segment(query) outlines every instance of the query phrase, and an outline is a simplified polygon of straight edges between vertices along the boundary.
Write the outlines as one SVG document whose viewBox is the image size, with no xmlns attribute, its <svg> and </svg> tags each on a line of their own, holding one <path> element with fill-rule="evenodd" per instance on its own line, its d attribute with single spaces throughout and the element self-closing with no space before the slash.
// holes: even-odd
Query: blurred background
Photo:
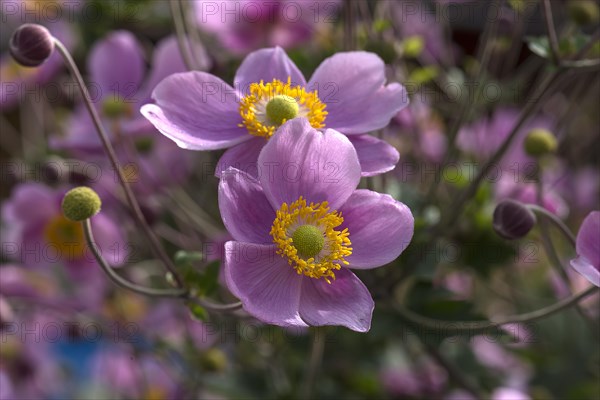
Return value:
<svg viewBox="0 0 600 400">
<path fill-rule="evenodd" d="M 600 147 L 599 2 L 591 0 L 549 1 L 562 66 L 557 67 L 541 0 L 469 1 L 338 0 L 208 1 L 123 0 L 2 0 L 0 39 L 0 198 L 2 202 L 0 289 L 0 399 L 188 399 L 195 398 L 454 399 L 596 399 L 600 398 L 599 293 L 550 317 L 486 329 L 455 329 L 450 321 L 481 321 L 538 310 L 587 289 L 591 283 L 568 266 L 576 251 L 557 228 L 540 224 L 526 236 L 509 241 L 494 232 L 492 215 L 498 202 L 508 198 L 541 206 L 568 226 L 575 236 L 585 215 L 600 208 L 599 185 Z M 324 59 L 340 51 L 362 50 L 376 53 L 385 61 L 388 81 L 405 85 L 411 104 L 395 116 L 389 126 L 373 134 L 395 146 L 401 157 L 396 169 L 384 175 L 363 179 L 360 186 L 384 192 L 409 205 L 415 218 L 415 235 L 409 248 L 391 265 L 357 273 L 377 302 L 370 332 L 362 335 L 340 327 L 300 330 L 264 325 L 243 312 L 213 313 L 177 300 L 151 300 L 113 285 L 87 250 L 80 226 L 62 217 L 60 205 L 64 192 L 78 185 L 93 187 L 103 200 L 102 212 L 95 218 L 95 233 L 108 261 L 133 280 L 160 284 L 166 278 L 126 203 L 115 173 L 102 148 L 76 86 L 57 53 L 37 68 L 20 67 L 8 53 L 12 31 L 25 22 L 43 24 L 74 55 L 145 217 L 186 279 L 197 282 L 205 295 L 223 302 L 234 302 L 219 273 L 224 243 L 230 239 L 219 216 L 216 177 L 212 176 L 221 152 L 184 151 L 154 129 L 139 113 L 139 106 L 151 101 L 152 88 L 166 76 L 191 69 L 207 71 L 230 83 L 244 56 L 263 47 L 282 46 L 307 78 Z M 533 129 L 551 133 L 552 143 L 538 156 L 524 146 Z M 476 178 L 510 135 L 526 110 L 528 117 L 509 146 L 475 185 Z M 433 325 L 416 321 L 407 310 L 441 322 Z M 118 46 L 113 59 L 102 55 L 103 46 Z M 181 53 L 181 40 L 191 45 Z"/>
</svg>

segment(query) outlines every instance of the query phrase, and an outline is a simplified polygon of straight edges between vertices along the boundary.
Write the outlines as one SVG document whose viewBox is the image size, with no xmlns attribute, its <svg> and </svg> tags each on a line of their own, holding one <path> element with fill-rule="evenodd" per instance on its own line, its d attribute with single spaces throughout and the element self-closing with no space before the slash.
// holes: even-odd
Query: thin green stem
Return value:
<svg viewBox="0 0 600 400">
<path fill-rule="evenodd" d="M 114 270 L 103 257 L 100 250 L 96 245 L 92 231 L 91 224 L 91 220 L 88 219 L 82 222 L 83 229 L 86 242 L 91 252 L 102 269 L 113 282 L 119 286 L 132 291 L 136 293 L 151 297 L 162 297 L 179 298 L 193 302 L 200 305 L 210 311 L 219 312 L 229 312 L 237 310 L 242 307 L 242 303 L 238 302 L 230 304 L 219 304 L 206 299 L 193 296 L 188 290 L 183 288 L 161 289 L 151 288 L 143 286 L 130 282 L 115 272 Z"/>
<path fill-rule="evenodd" d="M 173 275 L 175 280 L 181 288 L 183 284 L 170 258 L 162 246 L 159 240 L 148 224 L 143 214 L 136 198 L 127 181 L 117 157 L 114 149 L 102 124 L 96 109 L 92 103 L 90 95 L 79 70 L 69 52 L 63 44 L 58 39 L 54 38 L 55 46 L 61 55 L 66 65 L 76 82 L 82 96 L 85 105 L 91 117 L 104 149 L 117 176 L 122 187 L 128 204 L 133 212 L 135 218 L 150 242 L 152 251 L 160 259 L 167 269 Z"/>
<path fill-rule="evenodd" d="M 552 60 L 555 65 L 560 65 L 560 56 L 559 45 L 556 31 L 552 14 L 551 5 L 549 0 L 543 0 L 542 5 L 542 11 L 544 18 L 550 46 Z"/>
<path fill-rule="evenodd" d="M 467 188 L 457 198 L 454 203 L 449 209 L 453 211 L 449 218 L 446 218 L 445 224 L 441 227 L 452 226 L 462 214 L 462 210 L 464 206 L 475 194 L 477 190 L 485 178 L 490 168 L 499 162 L 512 144 L 524 123 L 527 121 L 531 114 L 537 110 L 540 105 L 540 99 L 548 90 L 563 71 L 564 70 L 555 70 L 547 75 L 541 84 L 528 101 L 522 111 L 516 123 L 504 142 L 501 145 L 482 167 L 478 174 Z"/>
<path fill-rule="evenodd" d="M 111 280 L 118 285 L 124 288 L 140 294 L 152 297 L 169 297 L 184 298 L 188 296 L 188 292 L 187 289 L 176 288 L 170 289 L 162 289 L 150 288 L 130 282 L 119 275 L 114 270 L 101 255 L 100 250 L 96 245 L 91 228 L 91 219 L 86 219 L 82 224 L 84 231 L 85 240 L 89 248 L 99 265 Z"/>
<path fill-rule="evenodd" d="M 556 215 L 550 212 L 544 208 L 537 205 L 531 204 L 527 204 L 526 207 L 530 208 L 534 212 L 544 217 L 552 222 L 564 235 L 568 240 L 571 245 L 575 248 L 576 242 L 576 238 L 570 230 L 564 223 L 563 221 L 559 219 Z"/>
<path fill-rule="evenodd" d="M 310 399 L 315 380 L 323 358 L 325 343 L 325 338 L 326 334 L 323 328 L 315 328 L 313 332 L 313 338 L 311 352 L 304 379 L 301 389 L 300 399 Z"/>
<path fill-rule="evenodd" d="M 475 398 L 484 398 L 481 391 L 473 381 L 463 374 L 461 370 L 451 363 L 436 347 L 425 341 L 421 341 L 428 353 L 440 366 L 446 370 L 451 380 L 468 392 Z"/>
<path fill-rule="evenodd" d="M 523 323 L 527 323 L 546 318 L 577 304 L 585 298 L 599 291 L 600 287 L 592 286 L 584 291 L 566 298 L 556 303 L 538 310 L 528 313 L 500 318 L 493 321 L 454 321 L 434 319 L 420 315 L 400 305 L 394 306 L 401 316 L 414 323 L 433 330 L 441 330 L 449 332 L 463 332 L 482 331 L 508 324 Z"/>
<path fill-rule="evenodd" d="M 180 52 L 184 62 L 184 63 L 189 71 L 195 70 L 195 66 L 188 45 L 187 39 L 185 31 L 185 23 L 182 14 L 181 5 L 178 0 L 169 0 L 170 8 L 175 29 L 177 40 Z"/>
</svg>

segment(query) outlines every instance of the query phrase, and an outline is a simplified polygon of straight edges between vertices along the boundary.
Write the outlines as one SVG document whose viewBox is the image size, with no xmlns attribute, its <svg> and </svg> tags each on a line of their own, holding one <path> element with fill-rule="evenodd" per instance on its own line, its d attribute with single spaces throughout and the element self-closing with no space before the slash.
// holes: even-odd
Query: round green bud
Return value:
<svg viewBox="0 0 600 400">
<path fill-rule="evenodd" d="M 227 359 L 225 354 L 219 349 L 214 348 L 208 350 L 202 354 L 201 359 L 201 363 L 204 369 L 208 371 L 215 372 L 223 371 L 227 365 Z"/>
<path fill-rule="evenodd" d="M 600 11 L 598 6 L 594 0 L 570 0 L 567 5 L 569 16 L 576 24 L 581 25 L 586 25 L 590 24 L 597 23 L 600 18 Z"/>
<path fill-rule="evenodd" d="M 325 242 L 323 232 L 318 228 L 312 225 L 302 225 L 296 229 L 292 236 L 293 245 L 297 250 L 299 255 L 304 258 L 312 258 L 319 254 L 323 248 Z"/>
<path fill-rule="evenodd" d="M 101 201 L 97 193 L 89 187 L 81 186 L 68 191 L 63 198 L 61 207 L 64 215 L 67 219 L 74 221 L 83 221 L 90 218 L 99 212 L 101 208 Z"/>
<path fill-rule="evenodd" d="M 540 157 L 555 152 L 558 146 L 555 136 L 547 130 L 543 129 L 532 129 L 527 135 L 524 142 L 524 147 L 527 154 L 533 157 Z"/>
<path fill-rule="evenodd" d="M 419 56 L 422 52 L 424 48 L 425 44 L 424 39 L 420 36 L 417 35 L 408 37 L 404 40 L 402 45 L 403 49 L 403 56 L 410 57 L 414 58 Z"/>
<path fill-rule="evenodd" d="M 289 120 L 293 119 L 298 115 L 299 109 L 298 103 L 293 97 L 285 95 L 277 95 L 267 103 L 266 109 L 266 113 L 270 121 L 276 125 L 280 125 Z"/>
<path fill-rule="evenodd" d="M 110 97 L 105 99 L 102 103 L 102 111 L 105 116 L 109 118 L 117 118 L 121 116 L 129 115 L 131 112 L 131 108 L 129 104 L 125 102 L 119 97 Z"/>
</svg>

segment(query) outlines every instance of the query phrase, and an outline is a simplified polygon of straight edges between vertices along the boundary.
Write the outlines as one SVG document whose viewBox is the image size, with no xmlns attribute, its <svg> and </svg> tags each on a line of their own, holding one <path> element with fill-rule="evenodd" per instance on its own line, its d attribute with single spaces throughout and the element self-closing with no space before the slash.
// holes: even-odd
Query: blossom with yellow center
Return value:
<svg viewBox="0 0 600 400">
<path fill-rule="evenodd" d="M 60 253 L 61 259 L 68 260 L 75 260 L 83 257 L 86 250 L 86 246 L 83 229 L 81 224 L 77 222 L 68 219 L 62 215 L 57 215 L 49 221 L 44 230 L 44 239 Z"/>
<path fill-rule="evenodd" d="M 375 54 L 362 51 L 338 53 L 324 60 L 308 80 L 281 47 L 253 51 L 244 59 L 236 72 L 231 86 L 216 76 L 198 71 L 173 74 L 156 85 L 152 93 L 152 102 L 142 105 L 140 112 L 163 134 L 182 148 L 201 151 L 227 149 L 217 164 L 215 175 L 219 177 L 230 165 L 245 171 L 257 171 L 256 161 L 264 145 L 292 120 L 306 119 L 312 128 L 323 131 L 325 127 L 348 135 L 359 157 L 363 176 L 373 176 L 393 170 L 399 159 L 398 151 L 386 142 L 368 134 L 386 127 L 392 118 L 409 103 L 406 89 L 398 83 L 386 84 L 386 70 L 384 61 Z"/>
<path fill-rule="evenodd" d="M 334 271 L 341 269 L 341 264 L 348 265 L 345 257 L 350 256 L 352 252 L 348 229 L 337 230 L 344 220 L 340 213 L 335 211 L 330 212 L 327 202 L 307 204 L 305 199 L 301 197 L 296 201 L 290 204 L 284 203 L 276 213 L 276 218 L 273 223 L 270 233 L 273 237 L 274 242 L 278 247 L 277 254 L 287 258 L 289 264 L 293 266 L 299 274 L 318 279 L 323 277 L 329 284 L 335 277 Z"/>
<path fill-rule="evenodd" d="M 245 126 L 250 134 L 267 138 L 271 137 L 279 126 L 291 119 L 298 117 L 303 117 L 308 119 L 312 127 L 318 129 L 326 127 L 324 123 L 327 113 L 325 104 L 320 101 L 317 90 L 309 92 L 300 85 L 292 86 L 290 76 L 286 83 L 276 79 L 266 84 L 262 81 L 250 85 L 250 93 L 240 101 L 240 114 L 243 120 L 241 126 Z"/>
</svg>

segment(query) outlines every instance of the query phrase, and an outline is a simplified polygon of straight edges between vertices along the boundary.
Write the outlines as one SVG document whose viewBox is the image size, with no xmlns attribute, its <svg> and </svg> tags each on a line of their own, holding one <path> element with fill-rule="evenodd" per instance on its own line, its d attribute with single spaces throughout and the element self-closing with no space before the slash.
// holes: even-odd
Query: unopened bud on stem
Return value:
<svg viewBox="0 0 600 400">
<path fill-rule="evenodd" d="M 10 55 L 20 64 L 27 67 L 35 67 L 42 64 L 50 57 L 54 50 L 54 39 L 51 33 L 43 26 L 36 24 L 23 24 L 14 32 L 10 40 L 9 47 Z"/>
</svg>

